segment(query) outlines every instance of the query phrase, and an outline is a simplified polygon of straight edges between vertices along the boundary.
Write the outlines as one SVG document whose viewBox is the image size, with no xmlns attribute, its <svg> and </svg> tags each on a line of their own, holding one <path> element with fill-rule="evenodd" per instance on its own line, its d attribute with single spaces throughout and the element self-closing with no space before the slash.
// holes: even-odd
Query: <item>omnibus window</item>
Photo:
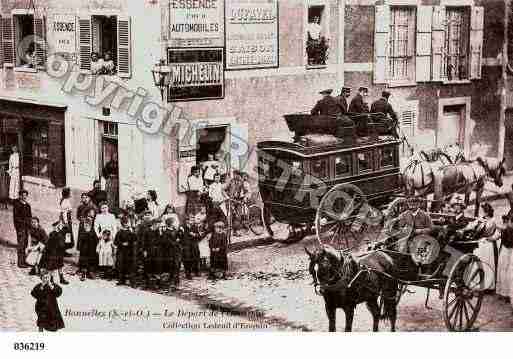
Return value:
<svg viewBox="0 0 513 359">
<path fill-rule="evenodd" d="M 381 153 L 380 166 L 382 168 L 387 167 L 394 166 L 394 148 L 392 147 L 386 147 L 381 149 Z"/>
<path fill-rule="evenodd" d="M 371 151 L 367 151 L 365 152 L 361 152 L 357 154 L 358 170 L 360 172 L 365 172 L 372 171 L 372 153 Z"/>
<path fill-rule="evenodd" d="M 291 181 L 297 183 L 301 183 L 303 182 L 304 174 L 302 163 L 299 161 L 291 161 L 290 167 Z"/>
<path fill-rule="evenodd" d="M 320 159 L 316 160 L 311 161 L 311 175 L 316 178 L 323 179 L 328 177 L 328 159 Z"/>
<path fill-rule="evenodd" d="M 339 155 L 335 157 L 335 171 L 336 177 L 342 177 L 347 176 L 351 174 L 351 164 L 352 160 L 350 155 Z"/>
</svg>

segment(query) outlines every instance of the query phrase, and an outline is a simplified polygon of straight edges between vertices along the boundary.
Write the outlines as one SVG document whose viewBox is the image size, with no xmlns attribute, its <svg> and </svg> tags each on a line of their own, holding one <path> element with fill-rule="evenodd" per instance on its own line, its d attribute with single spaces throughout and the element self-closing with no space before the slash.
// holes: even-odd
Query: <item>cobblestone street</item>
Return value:
<svg viewBox="0 0 513 359">
<path fill-rule="evenodd" d="M 255 317 L 254 313 L 248 313 L 244 316 L 236 315 L 225 311 L 215 310 L 215 317 L 211 316 L 212 308 L 193 301 L 176 297 L 165 292 L 157 293 L 139 290 L 128 287 L 117 287 L 113 281 L 98 280 L 81 282 L 78 277 L 71 274 L 77 269 L 66 265 L 65 272 L 70 284 L 63 287 L 63 294 L 58 300 L 66 327 L 63 331 L 165 331 L 196 330 L 200 331 L 217 330 L 277 330 L 275 326 Z M 30 292 L 39 281 L 38 277 L 27 275 L 28 270 L 16 268 L 16 253 L 14 249 L 0 246 L 0 331 L 37 331 L 34 309 L 35 300 L 31 297 Z M 259 328 L 250 329 L 255 326 Z"/>
</svg>

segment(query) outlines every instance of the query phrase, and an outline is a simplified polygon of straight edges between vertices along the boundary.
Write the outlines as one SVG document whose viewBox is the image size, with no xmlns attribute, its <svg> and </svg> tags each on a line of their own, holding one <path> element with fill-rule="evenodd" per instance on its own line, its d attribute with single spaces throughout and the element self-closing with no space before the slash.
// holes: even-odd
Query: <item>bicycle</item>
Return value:
<svg viewBox="0 0 513 359">
<path fill-rule="evenodd" d="M 249 230 L 255 235 L 260 235 L 265 232 L 265 228 L 263 218 L 263 212 L 261 207 L 256 204 L 250 204 L 246 201 L 237 200 L 229 198 L 224 201 L 228 203 L 227 210 L 227 219 L 229 231 L 229 240 L 231 243 L 231 236 L 234 228 L 233 227 L 234 219 L 240 223 L 240 226 Z"/>
</svg>

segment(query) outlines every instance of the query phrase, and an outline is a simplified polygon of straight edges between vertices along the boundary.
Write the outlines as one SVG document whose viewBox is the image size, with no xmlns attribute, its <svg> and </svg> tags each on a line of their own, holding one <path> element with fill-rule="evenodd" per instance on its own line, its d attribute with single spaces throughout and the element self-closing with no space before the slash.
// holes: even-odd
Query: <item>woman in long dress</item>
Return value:
<svg viewBox="0 0 513 359">
<path fill-rule="evenodd" d="M 494 217 L 494 211 L 489 203 L 485 203 L 481 206 L 484 212 L 484 217 L 476 221 L 475 233 L 477 237 L 476 240 L 482 239 L 479 243 L 479 247 L 475 250 L 474 254 L 479 257 L 484 264 L 485 282 L 485 290 L 494 291 L 496 286 L 495 276 L 496 260 L 495 256 L 497 243 L 496 243 L 500 236 Z"/>
<path fill-rule="evenodd" d="M 20 162 L 19 153 L 16 145 L 11 148 L 13 152 L 9 158 L 9 167 L 8 172 L 10 177 L 9 190 L 9 199 L 13 200 L 18 198 L 18 194 L 20 190 L 20 168 L 19 170 Z"/>
<path fill-rule="evenodd" d="M 100 213 L 96 217 L 94 221 L 94 229 L 98 238 L 102 238 L 102 235 L 105 230 L 109 230 L 112 238 L 114 238 L 117 233 L 119 227 L 118 222 L 116 218 L 113 214 L 109 212 L 109 208 L 107 203 L 103 202 L 100 206 Z"/>
<path fill-rule="evenodd" d="M 155 190 L 148 190 L 147 193 L 147 202 L 148 210 L 150 210 L 152 214 L 152 219 L 157 219 L 159 218 L 161 214 L 159 202 L 158 204 L 157 199 L 157 194 Z"/>
</svg>

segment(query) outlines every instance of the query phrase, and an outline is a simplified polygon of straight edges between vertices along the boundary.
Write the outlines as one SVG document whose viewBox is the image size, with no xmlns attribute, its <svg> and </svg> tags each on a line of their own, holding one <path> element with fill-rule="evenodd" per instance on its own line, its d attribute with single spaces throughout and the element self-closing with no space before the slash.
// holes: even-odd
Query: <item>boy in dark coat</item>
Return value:
<svg viewBox="0 0 513 359">
<path fill-rule="evenodd" d="M 98 239 L 95 232 L 92 227 L 93 223 L 90 219 L 85 219 L 82 224 L 82 228 L 80 231 L 79 229 L 77 248 L 80 254 L 79 257 L 79 263 L 78 263 L 80 275 L 80 280 L 83 281 L 87 278 L 89 279 L 93 279 L 92 271 L 93 271 L 96 265 L 96 250 L 98 243 Z"/>
<path fill-rule="evenodd" d="M 222 279 L 226 278 L 226 272 L 228 269 L 228 259 L 227 255 L 228 247 L 228 240 L 227 235 L 225 229 L 225 224 L 223 221 L 219 221 L 214 224 L 214 231 L 210 235 L 209 241 L 210 255 L 210 268 L 209 279 L 216 279 L 216 271 L 218 270 L 222 271 Z"/>
<path fill-rule="evenodd" d="M 179 284 L 179 275 L 181 263 L 181 246 L 179 242 L 183 235 L 182 231 L 179 229 L 177 224 L 173 218 L 167 218 L 165 222 L 166 226 L 162 234 L 163 244 L 163 255 L 167 263 L 166 269 L 169 273 L 169 277 L 175 289 Z"/>
<path fill-rule="evenodd" d="M 36 285 L 31 292 L 31 294 L 36 300 L 35 307 L 35 311 L 37 315 L 37 325 L 41 333 L 45 330 L 54 332 L 65 327 L 60 310 L 58 305 L 57 298 L 61 296 L 62 292 L 61 287 L 50 280 L 51 276 L 46 270 L 41 270 L 41 283 Z"/>
<path fill-rule="evenodd" d="M 48 242 L 41 259 L 40 263 L 40 267 L 46 269 L 50 272 L 52 272 L 52 280 L 56 280 L 54 279 L 56 271 L 59 275 L 60 283 L 65 285 L 69 284 L 64 278 L 62 270 L 64 263 L 65 250 L 69 248 L 66 242 L 67 227 L 65 227 L 63 222 L 60 220 L 53 224 L 54 230 L 50 233 Z"/>
<path fill-rule="evenodd" d="M 182 258 L 185 270 L 186 278 L 188 279 L 192 279 L 192 272 L 194 272 L 196 276 L 199 276 L 199 271 L 200 253 L 198 244 L 202 237 L 203 237 L 199 230 L 198 226 L 194 223 L 195 221 L 193 215 L 189 215 L 186 221 L 183 236 L 182 243 Z"/>
<path fill-rule="evenodd" d="M 153 225 L 151 217 L 152 215 L 150 210 L 146 210 L 143 215 L 141 223 L 139 224 L 136 232 L 137 236 L 136 249 L 136 269 L 141 262 L 143 265 L 144 271 L 143 275 L 147 285 L 149 285 L 149 274 L 146 270 L 146 259 L 148 255 L 147 251 L 145 251 L 145 245 L 151 241 L 154 234 L 152 227 Z"/>
<path fill-rule="evenodd" d="M 122 226 L 121 230 L 117 232 L 114 242 L 114 244 L 117 248 L 117 259 L 116 263 L 119 273 L 119 280 L 117 285 L 124 285 L 128 276 L 132 277 L 131 274 L 134 267 L 133 258 L 134 260 L 134 250 L 137 239 L 135 233 L 131 230 L 129 218 L 125 216 L 123 216 L 120 221 Z M 133 282 L 133 278 L 129 279 Z"/>
</svg>

